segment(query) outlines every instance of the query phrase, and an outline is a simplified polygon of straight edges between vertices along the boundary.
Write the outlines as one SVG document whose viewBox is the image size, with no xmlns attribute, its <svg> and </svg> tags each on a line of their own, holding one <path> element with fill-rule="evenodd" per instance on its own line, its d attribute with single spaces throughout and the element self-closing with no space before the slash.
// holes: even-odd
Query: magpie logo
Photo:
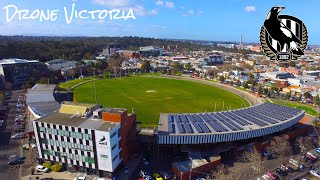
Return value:
<svg viewBox="0 0 320 180">
<path fill-rule="evenodd" d="M 299 19 L 295 17 L 287 15 L 279 15 L 280 12 L 286 8 L 284 7 L 272 7 L 267 16 L 261 29 L 260 34 L 260 41 L 262 49 L 266 55 L 272 60 L 286 61 L 291 60 L 297 60 L 299 56 L 304 55 L 304 51 L 307 47 L 308 37 L 307 29 L 304 23 Z"/>
<path fill-rule="evenodd" d="M 99 141 L 99 144 L 102 145 L 107 145 L 106 139 L 104 135 Z"/>
</svg>

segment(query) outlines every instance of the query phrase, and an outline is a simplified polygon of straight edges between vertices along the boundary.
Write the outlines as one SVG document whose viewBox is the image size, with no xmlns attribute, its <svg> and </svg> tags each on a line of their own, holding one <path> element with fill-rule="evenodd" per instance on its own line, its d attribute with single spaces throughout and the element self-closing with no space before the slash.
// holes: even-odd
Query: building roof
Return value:
<svg viewBox="0 0 320 180">
<path fill-rule="evenodd" d="M 279 105 L 271 103 L 264 103 L 259 105 L 247 108 L 229 111 L 222 112 L 202 113 L 178 114 L 161 114 L 159 124 L 159 132 L 163 132 L 166 131 L 170 134 L 203 134 L 208 133 L 215 134 L 232 132 L 237 131 L 244 131 L 248 130 L 261 128 L 281 123 L 294 117 L 303 112 L 302 110 Z M 266 108 L 269 111 L 265 111 Z"/>
<path fill-rule="evenodd" d="M 37 84 L 31 88 L 28 92 L 26 96 L 26 101 L 28 105 L 33 111 L 35 113 L 41 116 L 47 115 L 48 114 L 60 108 L 60 104 L 56 101 L 54 96 L 54 92 L 56 85 L 54 84 L 49 85 L 47 84 Z"/>
<path fill-rule="evenodd" d="M 10 64 L 25 63 L 38 62 L 39 64 L 39 61 L 37 60 L 26 60 L 14 58 L 10 58 L 12 59 L 4 59 L 0 60 L 0 63 L 1 65 L 6 64 Z"/>
<path fill-rule="evenodd" d="M 70 114 L 55 112 L 51 113 L 51 114 L 41 118 L 36 121 L 41 122 L 62 125 L 82 128 L 109 132 L 110 131 L 118 125 L 119 125 L 119 123 L 104 121 L 101 119 L 94 118 L 93 116 L 88 117 L 84 117 L 80 115 L 74 114 Z"/>
</svg>

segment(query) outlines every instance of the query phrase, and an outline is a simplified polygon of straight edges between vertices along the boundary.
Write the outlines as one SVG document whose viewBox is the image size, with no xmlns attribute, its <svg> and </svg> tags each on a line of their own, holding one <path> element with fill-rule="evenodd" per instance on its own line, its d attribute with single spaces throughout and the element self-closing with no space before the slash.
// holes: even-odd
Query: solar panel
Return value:
<svg viewBox="0 0 320 180">
<path fill-rule="evenodd" d="M 184 133 L 186 132 L 184 126 L 183 128 L 183 124 L 179 123 L 177 123 L 177 125 L 179 133 L 183 134 Z"/>
</svg>

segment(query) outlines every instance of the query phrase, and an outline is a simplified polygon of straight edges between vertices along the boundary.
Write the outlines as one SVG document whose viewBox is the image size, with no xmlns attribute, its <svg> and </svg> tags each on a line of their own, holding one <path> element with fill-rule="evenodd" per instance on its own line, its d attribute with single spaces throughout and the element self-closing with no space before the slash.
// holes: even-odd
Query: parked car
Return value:
<svg viewBox="0 0 320 180">
<path fill-rule="evenodd" d="M 74 178 L 74 180 L 86 180 L 86 177 L 84 176 L 81 176 Z"/>
<path fill-rule="evenodd" d="M 316 153 L 320 154 L 320 148 L 316 148 L 315 151 Z"/>
<path fill-rule="evenodd" d="M 13 155 L 9 157 L 8 162 L 9 165 L 16 165 L 24 163 L 24 161 L 26 158 L 27 157 L 17 155 Z"/>
<path fill-rule="evenodd" d="M 300 167 L 298 162 L 299 161 L 297 161 L 293 159 L 289 159 L 289 163 L 290 163 L 296 167 L 299 167 L 299 169 L 303 169 L 306 167 L 302 164 L 300 164 Z"/>
<path fill-rule="evenodd" d="M 171 175 L 168 173 L 164 171 L 161 171 L 160 174 L 163 178 L 163 179 L 167 180 L 171 178 Z"/>
<path fill-rule="evenodd" d="M 13 134 L 11 137 L 11 139 L 20 139 L 25 137 L 24 133 L 15 133 L 17 134 Z"/>
<path fill-rule="evenodd" d="M 154 172 L 153 177 L 157 180 L 163 180 L 163 178 L 159 175 L 161 174 L 155 173 Z"/>
<path fill-rule="evenodd" d="M 41 165 L 37 165 L 39 166 L 36 166 L 36 170 L 41 172 L 45 172 L 45 173 L 49 171 L 49 169 Z"/>
<path fill-rule="evenodd" d="M 271 172 L 268 172 L 267 174 L 272 180 L 276 180 L 281 179 L 279 177 Z"/>
<path fill-rule="evenodd" d="M 266 180 L 270 180 L 271 178 L 269 175 L 265 174 L 262 176 L 262 179 Z"/>
<path fill-rule="evenodd" d="M 319 178 L 320 178 L 320 172 L 316 170 L 312 170 L 308 171 L 311 172 L 309 173 L 316 177 Z"/>
<path fill-rule="evenodd" d="M 315 161 L 317 159 L 315 158 L 309 154 L 305 154 L 305 158 L 311 159 L 311 160 Z"/>
<path fill-rule="evenodd" d="M 285 164 L 281 164 L 280 168 L 285 171 L 289 173 L 295 172 L 294 171 L 294 169 L 292 167 L 284 165 Z"/>
<path fill-rule="evenodd" d="M 265 157 L 272 158 L 272 153 L 271 152 L 267 150 L 263 150 L 262 153 L 263 156 Z"/>
<path fill-rule="evenodd" d="M 311 156 L 315 159 L 318 159 L 318 157 L 313 154 L 314 153 L 308 152 L 306 153 Z"/>
<path fill-rule="evenodd" d="M 278 175 L 282 176 L 286 176 L 287 174 L 287 172 L 282 170 L 283 169 L 277 168 L 276 167 L 275 171 Z"/>
</svg>

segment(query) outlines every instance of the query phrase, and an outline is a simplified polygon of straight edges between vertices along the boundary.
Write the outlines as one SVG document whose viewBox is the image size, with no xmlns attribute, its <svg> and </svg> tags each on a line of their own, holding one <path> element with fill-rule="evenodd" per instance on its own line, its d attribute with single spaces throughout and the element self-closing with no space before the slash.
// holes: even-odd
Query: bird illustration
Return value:
<svg viewBox="0 0 320 180">
<path fill-rule="evenodd" d="M 285 52 L 285 49 L 286 45 L 288 50 L 290 46 L 290 48 L 292 53 L 298 55 L 304 55 L 303 51 L 300 49 L 299 44 L 302 44 L 300 39 L 296 37 L 294 33 L 284 24 L 279 20 L 278 16 L 280 12 L 281 11 L 285 9 L 285 7 L 272 7 L 268 14 L 264 23 L 265 28 L 269 34 L 273 39 L 278 41 L 282 50 L 282 52 Z"/>
</svg>

